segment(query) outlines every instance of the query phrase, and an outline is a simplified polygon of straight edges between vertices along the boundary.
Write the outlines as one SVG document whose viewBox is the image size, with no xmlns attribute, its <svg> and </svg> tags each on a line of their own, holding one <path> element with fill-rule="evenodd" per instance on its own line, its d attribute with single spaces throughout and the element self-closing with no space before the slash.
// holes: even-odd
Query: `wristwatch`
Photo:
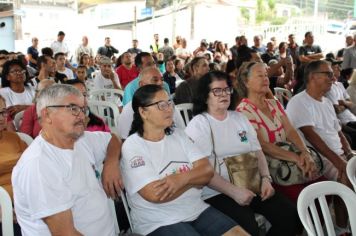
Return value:
<svg viewBox="0 0 356 236">
<path fill-rule="evenodd" d="M 272 177 L 269 175 L 263 175 L 262 177 L 261 175 L 261 180 L 265 179 L 269 181 L 271 184 L 273 182 Z"/>
</svg>

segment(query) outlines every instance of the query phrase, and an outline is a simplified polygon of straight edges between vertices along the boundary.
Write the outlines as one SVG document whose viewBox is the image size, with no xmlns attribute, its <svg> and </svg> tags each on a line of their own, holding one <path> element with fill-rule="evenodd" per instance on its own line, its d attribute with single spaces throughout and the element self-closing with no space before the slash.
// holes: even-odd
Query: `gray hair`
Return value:
<svg viewBox="0 0 356 236">
<path fill-rule="evenodd" d="M 155 66 L 150 66 L 145 68 L 140 72 L 139 76 L 140 80 L 141 81 L 147 79 L 147 77 L 152 77 L 151 75 L 153 74 L 150 72 L 154 71 L 158 71 L 160 73 L 159 69 Z"/>
<path fill-rule="evenodd" d="M 37 115 L 40 119 L 42 109 L 46 108 L 48 106 L 54 105 L 58 105 L 58 102 L 62 101 L 64 99 L 68 96 L 72 95 L 76 96 L 81 97 L 83 96 L 80 91 L 73 86 L 64 84 L 56 84 L 42 90 L 37 99 L 36 100 L 37 102 L 36 107 Z"/>
</svg>

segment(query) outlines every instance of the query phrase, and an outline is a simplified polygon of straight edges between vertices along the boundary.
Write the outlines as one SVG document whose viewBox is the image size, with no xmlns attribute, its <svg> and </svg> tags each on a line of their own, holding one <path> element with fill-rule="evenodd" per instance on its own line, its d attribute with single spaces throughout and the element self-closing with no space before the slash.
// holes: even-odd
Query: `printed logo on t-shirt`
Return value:
<svg viewBox="0 0 356 236">
<path fill-rule="evenodd" d="M 238 134 L 240 138 L 240 141 L 244 143 L 248 142 L 247 135 L 246 137 L 247 132 L 244 130 L 240 131 L 238 131 Z"/>
<path fill-rule="evenodd" d="M 144 162 L 143 157 L 139 156 L 136 156 L 134 157 L 130 160 L 131 168 L 137 168 L 141 166 L 144 166 L 145 164 L 145 160 Z"/>
<path fill-rule="evenodd" d="M 177 174 L 187 172 L 191 170 L 191 165 L 189 162 L 177 161 L 172 161 L 168 163 L 159 173 L 160 176 L 167 176 L 173 174 Z"/>
</svg>

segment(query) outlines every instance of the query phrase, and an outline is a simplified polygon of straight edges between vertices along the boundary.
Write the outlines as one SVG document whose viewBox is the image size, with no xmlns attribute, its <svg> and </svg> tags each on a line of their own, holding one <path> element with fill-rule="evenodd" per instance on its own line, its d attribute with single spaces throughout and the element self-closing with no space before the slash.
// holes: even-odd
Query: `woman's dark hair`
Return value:
<svg viewBox="0 0 356 236">
<path fill-rule="evenodd" d="M 29 74 L 25 65 L 19 60 L 15 59 L 13 60 L 7 61 L 3 66 L 3 68 L 1 80 L 2 87 L 10 87 L 10 82 L 7 78 L 10 72 L 10 68 L 15 65 L 17 65 L 21 67 L 22 69 L 26 71 L 24 84 L 25 86 L 29 83 L 31 83 L 30 79 L 29 78 Z"/>
<path fill-rule="evenodd" d="M 90 55 L 86 53 L 82 53 L 80 56 L 79 64 L 81 65 L 85 64 L 83 63 L 84 59 L 84 56 L 88 56 L 89 59 L 90 57 Z"/>
<path fill-rule="evenodd" d="M 236 69 L 236 65 L 234 60 L 229 60 L 226 65 L 225 72 L 228 74 L 232 72 Z"/>
<path fill-rule="evenodd" d="M 46 55 L 50 57 L 53 57 L 54 52 L 53 51 L 50 47 L 44 47 L 46 48 L 42 48 L 41 51 L 42 55 Z"/>
<path fill-rule="evenodd" d="M 141 87 L 135 92 L 132 101 L 132 108 L 134 112 L 134 117 L 129 134 L 130 135 L 136 133 L 136 132 L 142 137 L 144 132 L 143 125 L 144 123 L 139 112 L 139 107 L 144 107 L 151 103 L 155 95 L 160 91 L 164 91 L 164 90 L 161 86 L 153 84 L 149 84 Z M 172 134 L 174 130 L 173 131 L 174 124 L 172 124 L 172 126 L 166 128 L 165 130 L 165 134 L 168 135 Z"/>
<path fill-rule="evenodd" d="M 228 86 L 232 88 L 232 83 L 228 76 L 229 75 L 224 72 L 220 71 L 212 71 L 207 73 L 198 80 L 198 84 L 196 93 L 194 97 L 193 98 L 193 114 L 194 116 L 202 113 L 207 111 L 208 108 L 207 101 L 211 90 L 210 85 L 213 81 L 226 81 Z M 236 106 L 236 91 L 234 91 L 230 96 L 230 105 L 227 110 L 235 110 Z"/>
<path fill-rule="evenodd" d="M 237 51 L 238 55 L 236 62 L 236 66 L 239 70 L 239 68 L 243 63 L 251 60 L 252 58 L 251 52 L 252 54 L 253 52 L 253 50 L 245 45 L 241 45 L 238 49 Z"/>
</svg>

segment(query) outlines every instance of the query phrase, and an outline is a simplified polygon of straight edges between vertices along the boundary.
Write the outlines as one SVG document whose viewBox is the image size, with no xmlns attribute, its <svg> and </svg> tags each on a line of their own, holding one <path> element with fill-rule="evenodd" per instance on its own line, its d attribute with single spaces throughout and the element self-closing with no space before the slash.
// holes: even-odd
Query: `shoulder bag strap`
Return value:
<svg viewBox="0 0 356 236">
<path fill-rule="evenodd" d="M 218 163 L 217 156 L 215 150 L 215 146 L 214 137 L 210 122 L 207 116 L 205 115 L 207 114 L 202 114 L 203 117 L 207 120 L 210 130 L 211 135 L 212 147 L 212 153 L 214 157 L 214 168 L 215 172 L 216 170 L 217 165 L 219 168 L 219 173 L 218 171 L 219 175 L 221 171 L 220 167 L 220 164 Z"/>
</svg>

